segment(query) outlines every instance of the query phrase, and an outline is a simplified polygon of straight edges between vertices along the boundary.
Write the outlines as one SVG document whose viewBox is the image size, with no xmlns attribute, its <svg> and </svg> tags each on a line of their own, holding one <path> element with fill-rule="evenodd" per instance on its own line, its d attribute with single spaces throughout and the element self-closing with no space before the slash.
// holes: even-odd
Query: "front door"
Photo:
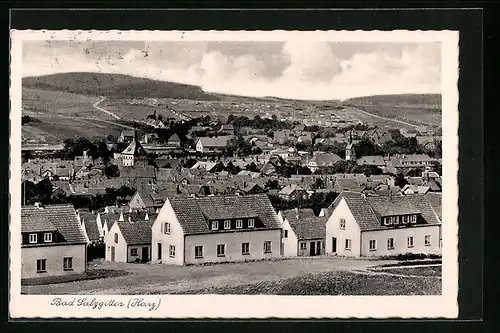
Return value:
<svg viewBox="0 0 500 333">
<path fill-rule="evenodd" d="M 160 260 L 162 259 L 162 245 L 163 244 L 159 243 L 158 244 L 157 251 L 158 249 L 157 259 Z"/>
<path fill-rule="evenodd" d="M 115 260 L 115 248 L 113 245 L 111 248 L 111 261 L 114 262 Z"/>
<path fill-rule="evenodd" d="M 314 256 L 316 255 L 315 250 L 315 242 L 310 242 L 310 256 Z"/>
<path fill-rule="evenodd" d="M 316 244 L 316 255 L 321 255 L 321 241 L 317 241 Z"/>
<path fill-rule="evenodd" d="M 336 237 L 332 237 L 332 253 L 336 254 L 337 252 L 337 239 Z"/>
<path fill-rule="evenodd" d="M 149 260 L 149 252 L 148 247 L 142 247 L 142 261 L 144 262 L 148 262 Z"/>
</svg>

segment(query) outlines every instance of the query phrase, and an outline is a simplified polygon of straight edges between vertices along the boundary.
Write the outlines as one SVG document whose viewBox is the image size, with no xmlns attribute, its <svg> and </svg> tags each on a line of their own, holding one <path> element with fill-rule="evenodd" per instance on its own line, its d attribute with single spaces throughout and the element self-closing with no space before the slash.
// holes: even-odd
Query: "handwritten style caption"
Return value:
<svg viewBox="0 0 500 333">
<path fill-rule="evenodd" d="M 110 299 L 102 301 L 95 298 L 90 299 L 88 298 L 77 298 L 65 299 L 58 297 L 52 299 L 50 305 L 57 307 L 86 307 L 90 308 L 94 310 L 101 310 L 106 307 L 113 308 L 145 308 L 149 311 L 154 311 L 158 310 L 161 304 L 161 297 L 156 301 L 147 300 L 143 298 L 137 298 L 135 297 L 129 298 L 127 302 Z"/>
</svg>

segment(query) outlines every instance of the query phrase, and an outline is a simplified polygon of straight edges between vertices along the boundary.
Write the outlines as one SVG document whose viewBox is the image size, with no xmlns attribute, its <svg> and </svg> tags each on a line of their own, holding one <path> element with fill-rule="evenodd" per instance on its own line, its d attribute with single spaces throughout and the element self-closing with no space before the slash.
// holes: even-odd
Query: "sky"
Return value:
<svg viewBox="0 0 500 333">
<path fill-rule="evenodd" d="M 385 94 L 418 93 L 441 93 L 441 43 L 398 43 L 310 42 L 306 41 L 266 42 L 189 41 L 185 42 L 163 41 L 156 42 L 132 41 L 73 41 L 47 40 L 47 41 L 23 41 L 23 77 L 69 72 L 95 72 L 124 74 L 164 81 L 169 81 L 197 85 L 208 92 L 260 97 L 271 96 L 284 98 L 326 100 Z"/>
</svg>

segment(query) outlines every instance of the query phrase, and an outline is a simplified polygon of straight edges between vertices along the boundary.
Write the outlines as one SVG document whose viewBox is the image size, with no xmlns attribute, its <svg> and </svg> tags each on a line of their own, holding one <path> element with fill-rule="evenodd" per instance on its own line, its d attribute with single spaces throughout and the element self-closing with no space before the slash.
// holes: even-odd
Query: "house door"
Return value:
<svg viewBox="0 0 500 333">
<path fill-rule="evenodd" d="M 321 255 L 321 241 L 317 241 L 316 244 L 316 255 Z"/>
<path fill-rule="evenodd" d="M 148 262 L 149 260 L 149 252 L 148 247 L 142 247 L 142 261 L 144 262 Z"/>
<path fill-rule="evenodd" d="M 162 259 L 162 244 L 160 243 L 158 243 L 158 252 L 157 259 L 160 260 Z"/>
<path fill-rule="evenodd" d="M 115 262 L 115 248 L 113 245 L 111 248 L 111 261 L 114 262 Z"/>
<path fill-rule="evenodd" d="M 332 253 L 337 253 L 337 239 L 336 237 L 332 237 Z"/>
<path fill-rule="evenodd" d="M 316 255 L 315 250 L 316 246 L 315 248 L 315 242 L 310 242 L 310 256 L 314 256 Z"/>
</svg>

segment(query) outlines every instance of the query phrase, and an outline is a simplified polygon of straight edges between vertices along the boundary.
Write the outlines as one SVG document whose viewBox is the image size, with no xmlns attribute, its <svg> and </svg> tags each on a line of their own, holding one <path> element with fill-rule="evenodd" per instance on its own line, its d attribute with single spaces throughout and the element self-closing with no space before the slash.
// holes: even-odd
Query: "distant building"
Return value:
<svg viewBox="0 0 500 333">
<path fill-rule="evenodd" d="M 322 154 L 318 154 L 311 158 L 308 163 L 307 165 L 312 172 L 314 172 L 319 169 L 329 167 L 335 165 L 335 163 L 342 160 L 337 154 L 331 153 L 326 153 Z"/>
<path fill-rule="evenodd" d="M 221 135 L 233 135 L 235 134 L 235 130 L 233 125 L 231 124 L 222 124 L 222 125 L 218 132 Z"/>
<path fill-rule="evenodd" d="M 231 138 L 234 138 L 231 136 L 221 136 L 217 137 L 200 137 L 197 142 L 196 145 L 196 151 L 203 153 L 212 152 L 220 152 L 224 149 Z"/>
<path fill-rule="evenodd" d="M 170 146 L 180 147 L 182 143 L 182 142 L 179 137 L 175 132 L 168 140 L 167 144 Z"/>
<path fill-rule="evenodd" d="M 130 142 L 135 138 L 136 134 L 134 130 L 124 130 L 126 131 L 122 131 L 118 139 L 118 142 Z"/>
<path fill-rule="evenodd" d="M 121 153 L 122 165 L 125 167 L 131 167 L 144 165 L 148 165 L 147 158 L 147 153 L 140 143 L 137 137 L 137 132 L 135 132 L 134 138 L 127 148 Z"/>
<path fill-rule="evenodd" d="M 316 256 L 324 254 L 324 247 L 325 229 L 326 217 L 317 217 L 311 209 L 296 209 L 281 211 L 277 214 L 283 223 L 282 226 L 283 230 L 282 235 L 282 254 L 284 257 L 305 256 Z"/>
<path fill-rule="evenodd" d="M 286 200 L 305 200 L 309 198 L 309 195 L 307 191 L 299 185 L 292 184 L 286 186 L 279 191 L 278 195 L 281 199 Z"/>
<path fill-rule="evenodd" d="M 42 278 L 52 276 L 59 276 L 85 273 L 86 268 L 86 252 L 87 240 L 83 229 L 78 220 L 74 207 L 70 205 L 50 205 L 44 206 L 36 205 L 34 206 L 22 206 L 21 211 L 21 233 L 22 237 L 21 252 L 21 278 Z"/>
</svg>

